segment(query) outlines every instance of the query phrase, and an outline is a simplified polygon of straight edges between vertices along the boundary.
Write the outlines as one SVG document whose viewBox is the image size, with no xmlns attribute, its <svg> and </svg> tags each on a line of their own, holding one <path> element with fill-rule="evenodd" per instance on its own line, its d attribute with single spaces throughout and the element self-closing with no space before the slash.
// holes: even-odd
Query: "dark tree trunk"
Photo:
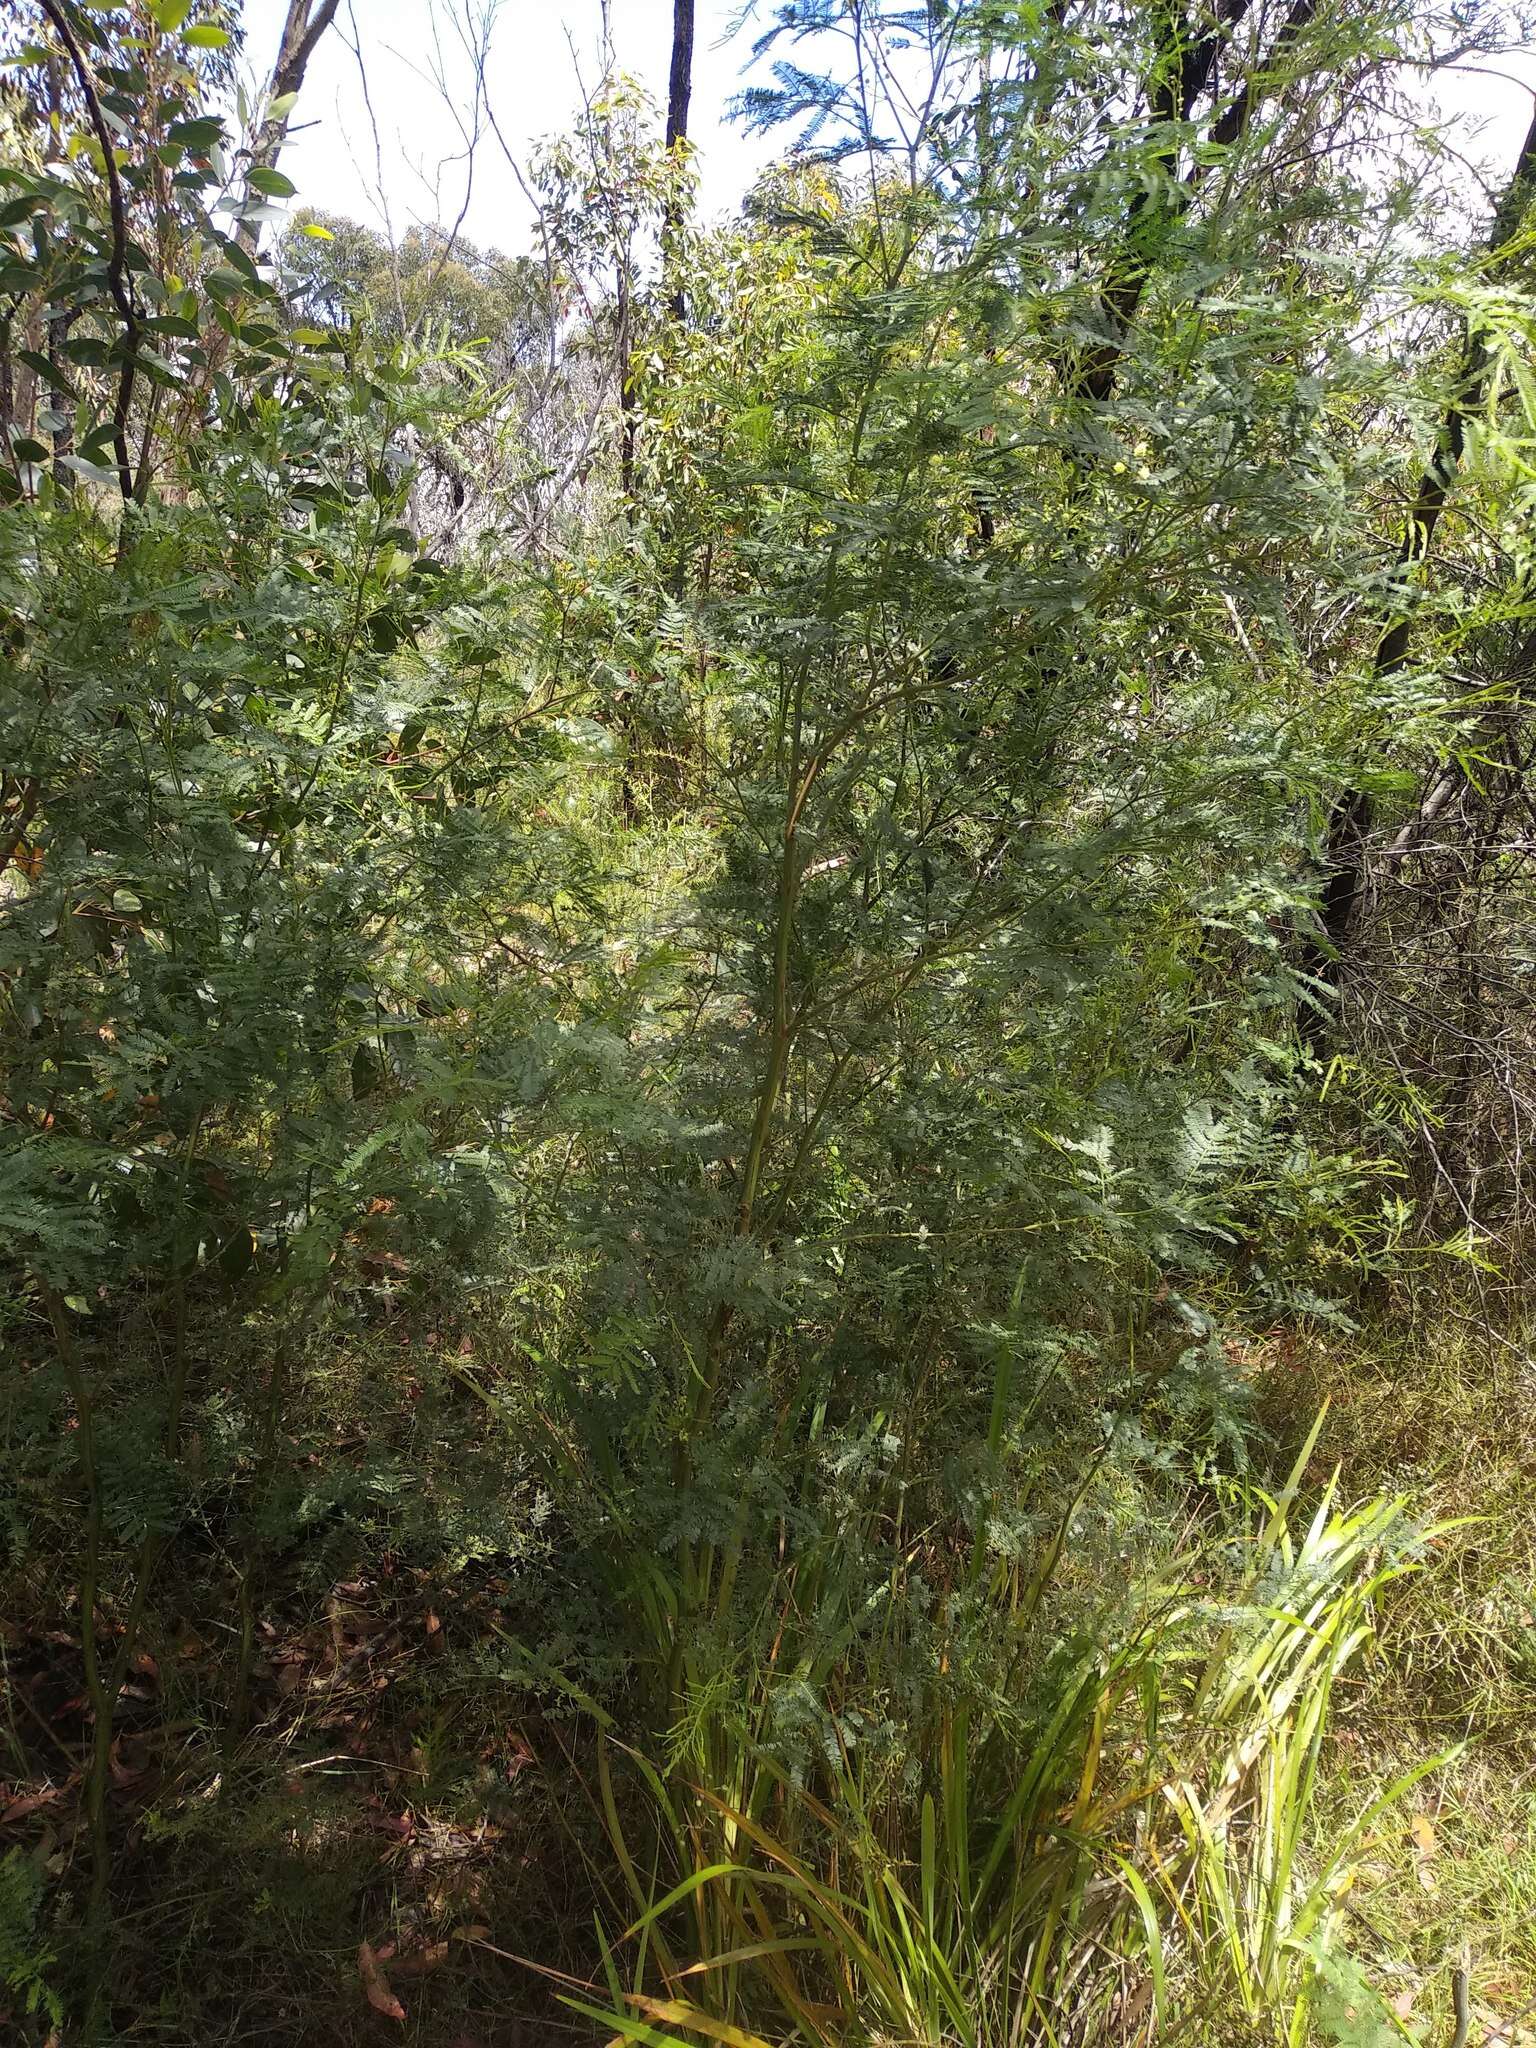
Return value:
<svg viewBox="0 0 1536 2048">
<path fill-rule="evenodd" d="M 669 155 L 675 154 L 687 141 L 692 82 L 695 0 L 674 0 L 673 34 L 669 83 L 665 144 Z M 675 265 L 676 259 L 675 245 L 681 222 L 680 202 L 675 195 L 668 202 L 663 230 L 665 245 Z M 679 278 L 675 281 L 670 303 L 674 318 L 681 322 L 686 314 L 685 295 Z"/>
<path fill-rule="evenodd" d="M 1373 667 L 1378 678 L 1386 679 L 1407 665 L 1412 623 L 1412 598 L 1406 584 L 1430 552 L 1435 531 L 1462 463 L 1467 420 L 1482 401 L 1488 367 L 1486 349 L 1479 335 L 1467 334 L 1461 364 L 1434 453 L 1420 479 L 1406 517 L 1398 552 L 1399 593 L 1376 646 Z M 1335 801 L 1324 838 L 1324 877 L 1318 937 L 1309 945 L 1303 962 L 1307 970 L 1329 984 L 1336 984 L 1347 947 L 1355 932 L 1366 879 L 1365 868 L 1374 809 L 1368 791 L 1346 787 Z M 1536 186 L 1536 122 L 1534 118 L 1496 213 L 1484 248 L 1491 257 L 1516 236 Z"/>
<path fill-rule="evenodd" d="M 665 143 L 669 151 L 687 138 L 691 93 L 695 0 L 674 0 L 674 19 Z"/>
</svg>

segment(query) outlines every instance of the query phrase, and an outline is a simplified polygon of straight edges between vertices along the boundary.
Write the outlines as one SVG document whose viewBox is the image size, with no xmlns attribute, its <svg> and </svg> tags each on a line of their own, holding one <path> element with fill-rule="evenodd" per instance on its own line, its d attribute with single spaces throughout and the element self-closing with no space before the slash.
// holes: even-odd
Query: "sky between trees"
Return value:
<svg viewBox="0 0 1536 2048">
<path fill-rule="evenodd" d="M 454 223 L 466 198 L 465 140 L 433 73 L 445 81 L 461 118 L 474 101 L 473 71 L 451 17 L 465 18 L 464 0 L 350 0 L 315 53 L 285 165 L 306 202 L 377 225 L 385 208 L 397 235 L 415 222 Z M 579 100 L 578 72 L 590 90 L 600 75 L 601 10 L 593 0 L 490 0 L 497 19 L 486 83 L 497 126 L 515 154 L 568 125 Z M 784 144 L 783 136 L 750 136 L 726 115 L 751 51 L 753 24 L 730 37 L 742 0 L 698 0 L 694 64 L 693 120 L 705 211 L 731 209 Z M 462 231 L 473 241 L 514 251 L 525 246 L 532 217 L 495 134 L 486 129 L 477 152 Z M 665 100 L 673 0 L 612 0 L 612 33 L 618 62 Z M 251 0 L 247 8 L 247 72 L 260 83 L 268 76 L 286 0 Z M 469 0 L 469 12 L 482 16 L 487 0 Z M 365 99 L 357 52 L 368 77 Z M 434 46 L 434 13 L 442 34 Z"/>
<path fill-rule="evenodd" d="M 412 223 L 455 224 L 474 242 L 515 252 L 527 244 L 532 217 L 495 132 L 485 123 L 469 179 L 465 129 L 473 127 L 474 71 L 454 24 L 494 14 L 486 93 L 502 139 L 520 159 L 533 142 L 568 125 L 579 98 L 578 76 L 590 89 L 600 75 L 601 0 L 431 0 L 349 0 L 312 61 L 301 113 L 283 161 L 304 202 L 403 234 Z M 787 135 L 750 135 L 729 115 L 755 35 L 774 10 L 758 0 L 698 0 L 691 127 L 699 155 L 701 204 L 707 213 L 734 207 L 763 166 L 786 147 Z M 1528 123 L 1536 81 L 1536 46 L 1476 70 L 1446 73 L 1435 84 L 1433 99 L 1456 122 L 1474 163 L 1487 165 L 1495 187 L 1505 176 Z M 618 61 L 664 101 L 673 0 L 611 0 L 611 28 Z M 286 0 L 247 0 L 247 73 L 264 83 L 276 45 Z"/>
</svg>

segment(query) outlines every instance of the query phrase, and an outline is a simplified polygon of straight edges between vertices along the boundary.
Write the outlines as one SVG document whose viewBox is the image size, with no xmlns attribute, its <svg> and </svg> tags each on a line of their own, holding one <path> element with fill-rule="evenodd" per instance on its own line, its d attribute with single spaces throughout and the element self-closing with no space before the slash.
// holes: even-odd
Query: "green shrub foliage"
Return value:
<svg viewBox="0 0 1536 2048">
<path fill-rule="evenodd" d="M 786 5 L 746 112 L 802 139 L 732 221 L 702 226 L 641 94 L 614 78 L 529 169 L 542 227 L 539 263 L 416 232 L 401 250 L 322 212 L 277 227 L 291 181 L 245 149 L 222 99 L 232 15 L 57 2 L 22 24 L 0 127 L 0 1331 L 6 1345 L 4 1543 L 36 1616 L 72 1588 L 94 1890 L 74 1923 L 100 1937 L 120 1847 L 110 1791 L 122 1684 L 190 1616 L 223 1615 L 229 1648 L 197 1684 L 198 1741 L 228 1759 L 260 1718 L 262 1629 L 384 1564 L 484 1592 L 494 1614 L 459 1680 L 643 1750 L 653 1872 L 698 1870 L 724 1814 L 860 1868 L 870 1928 L 933 1911 L 936 1795 L 951 1945 L 915 2039 L 957 2041 L 961 1953 L 1004 1975 L 1011 2040 L 1071 1996 L 1089 1863 L 1000 1937 L 997 1866 L 969 1893 L 973 1847 L 1058 1858 L 1055 1809 L 1089 1815 L 1100 1758 L 1159 1754 L 1161 1715 L 1199 1717 L 1173 1667 L 1197 1640 L 1208 1691 L 1265 1612 L 1259 1569 L 1297 1576 L 1281 1508 L 1256 1536 L 1231 1485 L 1259 1456 L 1251 1340 L 1277 1325 L 1349 1327 L 1364 1298 L 1415 1264 L 1518 1244 L 1517 1175 L 1479 1210 L 1476 1145 L 1443 1156 L 1434 1134 L 1491 1085 L 1469 1053 L 1447 1079 L 1376 1000 L 1368 931 L 1518 927 L 1524 874 L 1477 804 L 1518 790 L 1531 433 L 1524 157 L 1488 238 L 1398 86 L 1457 24 L 1369 0 L 1336 11 Z M 1324 1891 L 1289 1886 L 1334 1676 L 1369 1633 L 1368 1509 L 1330 1586 L 1338 1639 L 1298 1736 L 1244 1721 L 1220 1768 L 1259 1770 L 1287 1847 L 1247 1925 L 1224 1885 L 1248 1851 L 1181 1790 L 1185 1853 L 1247 2019 L 1359 1974 L 1327 1950 Z M 1126 1608 L 1127 1561 L 1161 1559 L 1190 1488 L 1243 1618 Z M 55 2009 L 33 1862 L 5 1860 L 0 1962 L 23 2004 Z M 1099 1844 L 1116 1927 L 1175 1931 L 1174 1889 Z M 1448 775 L 1478 852 L 1427 895 L 1419 827 Z M 870 1945 L 858 2026 L 919 2028 Z M 634 1826 L 604 1765 L 598 1805 L 629 1885 Z M 839 1916 L 808 1863 L 793 1876 L 822 1943 Z M 996 1805 L 1026 1767 L 1040 1796 L 1022 1836 Z M 773 1995 L 806 2028 L 816 1970 Z M 133 1849 L 191 1825 L 168 1800 Z M 930 1862 L 879 1891 L 882 1855 Z"/>
</svg>

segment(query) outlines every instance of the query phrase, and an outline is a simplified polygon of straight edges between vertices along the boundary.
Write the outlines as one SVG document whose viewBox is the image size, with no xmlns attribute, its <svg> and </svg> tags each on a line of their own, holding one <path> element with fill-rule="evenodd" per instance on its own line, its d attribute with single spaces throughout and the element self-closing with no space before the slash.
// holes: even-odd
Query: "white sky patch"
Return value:
<svg viewBox="0 0 1536 2048">
<path fill-rule="evenodd" d="M 336 21 L 315 53 L 282 162 L 302 204 L 381 227 L 380 186 L 396 236 L 414 223 L 454 223 L 465 200 L 464 141 L 434 79 L 429 0 L 351 0 L 344 0 Z M 589 91 L 601 75 L 599 0 L 503 0 L 486 73 L 487 96 L 506 145 L 523 161 L 536 141 L 571 127 L 579 104 L 577 70 Z M 741 88 L 740 68 L 750 58 L 753 25 L 724 45 L 739 0 L 697 0 L 691 126 L 699 157 L 701 207 L 708 215 L 733 210 L 764 167 L 785 150 L 787 135 L 751 136 L 725 118 L 727 105 Z M 474 243 L 514 254 L 530 247 L 532 215 L 494 135 L 487 132 L 478 149 L 462 232 Z M 612 0 L 612 31 L 617 61 L 665 105 L 673 0 Z M 247 73 L 261 83 L 269 76 L 287 0 L 245 0 Z M 447 25 L 450 0 L 439 6 L 442 57 L 461 113 L 472 99 L 472 72 Z M 350 43 L 354 21 L 367 75 L 369 110 Z"/>
<path fill-rule="evenodd" d="M 414 223 L 453 225 L 463 211 L 462 231 L 473 243 L 519 254 L 531 246 L 531 211 L 493 133 L 481 138 L 466 199 L 465 145 L 459 124 L 433 77 L 430 0 L 344 0 L 336 24 L 316 52 L 283 161 L 300 203 L 382 227 L 385 213 L 396 238 Z M 502 0 L 486 74 L 487 95 L 502 137 L 522 161 L 536 141 L 570 127 L 579 102 L 578 72 L 589 89 L 600 75 L 600 0 Z M 727 39 L 741 0 L 697 0 L 691 130 L 699 156 L 701 206 L 706 215 L 732 211 L 766 165 L 788 148 L 795 130 L 750 136 L 726 112 L 742 84 L 756 24 Z M 1536 48 L 1442 72 L 1425 96 L 1456 124 L 1456 144 L 1466 152 L 1467 204 L 1474 216 L 1487 208 L 1475 182 L 1481 169 L 1492 193 L 1503 189 L 1536 105 Z M 609 0 L 617 62 L 665 103 L 673 0 Z M 276 49 L 287 0 L 246 0 L 247 65 L 250 78 L 264 83 Z M 461 120 L 473 97 L 472 72 L 449 27 L 449 14 L 464 0 L 440 0 L 441 58 Z M 355 26 L 367 76 L 367 97 L 349 43 Z"/>
</svg>

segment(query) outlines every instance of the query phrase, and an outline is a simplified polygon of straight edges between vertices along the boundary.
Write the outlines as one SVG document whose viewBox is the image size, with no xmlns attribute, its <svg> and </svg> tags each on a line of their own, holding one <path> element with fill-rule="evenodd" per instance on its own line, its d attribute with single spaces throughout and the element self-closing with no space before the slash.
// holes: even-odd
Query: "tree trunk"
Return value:
<svg viewBox="0 0 1536 2048">
<path fill-rule="evenodd" d="M 1411 591 L 1405 587 L 1430 552 L 1435 530 L 1457 477 L 1463 457 L 1467 419 L 1482 402 L 1488 369 L 1486 349 L 1480 336 L 1469 332 L 1464 340 L 1461 364 L 1433 455 L 1421 477 L 1408 511 L 1398 552 L 1400 593 L 1378 639 L 1373 661 L 1374 674 L 1384 680 L 1404 668 L 1408 658 L 1413 611 Z M 1344 953 L 1357 928 L 1374 807 L 1368 791 L 1346 786 L 1335 801 L 1324 838 L 1324 875 L 1319 936 L 1308 947 L 1304 963 L 1308 971 L 1329 984 L 1336 984 Z M 1484 244 L 1487 255 L 1494 256 L 1516 237 L 1536 186 L 1536 122 L 1534 118 Z"/>
<path fill-rule="evenodd" d="M 290 0 L 270 83 L 263 120 L 253 139 L 250 161 L 252 168 L 274 169 L 286 138 L 291 104 L 274 114 L 273 104 L 287 101 L 301 90 L 310 58 L 337 11 L 340 0 Z M 237 236 L 247 251 L 253 254 L 259 237 L 256 225 L 241 221 Z"/>
<path fill-rule="evenodd" d="M 669 156 L 678 157 L 688 138 L 688 119 L 691 98 L 695 0 L 675 0 L 665 142 Z M 685 296 L 676 267 L 677 254 L 675 246 L 681 223 L 681 203 L 675 190 L 668 199 L 663 226 L 663 245 L 676 279 L 670 301 L 673 317 L 681 323 L 686 313 Z"/>
<path fill-rule="evenodd" d="M 695 0 L 674 0 L 674 19 L 665 143 L 669 151 L 687 138 L 691 93 Z"/>
</svg>

